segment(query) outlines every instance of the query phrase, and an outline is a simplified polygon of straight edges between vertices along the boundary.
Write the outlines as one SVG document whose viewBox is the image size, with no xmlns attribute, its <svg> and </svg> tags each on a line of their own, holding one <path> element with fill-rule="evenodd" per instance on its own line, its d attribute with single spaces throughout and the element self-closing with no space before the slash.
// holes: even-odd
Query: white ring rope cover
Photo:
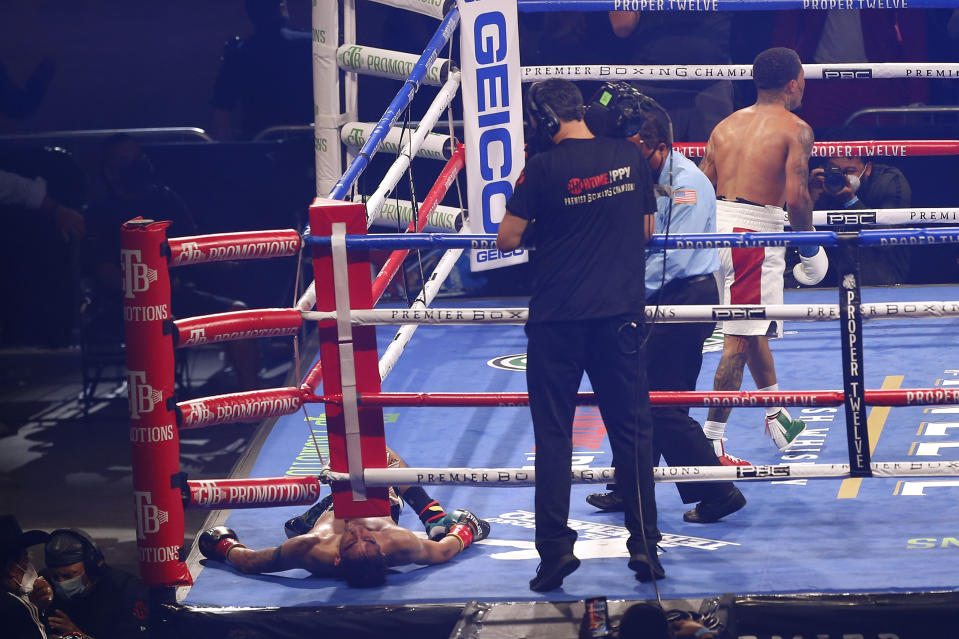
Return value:
<svg viewBox="0 0 959 639">
<path fill-rule="evenodd" d="M 840 319 L 839 304 L 773 304 L 769 305 L 659 305 L 653 319 L 653 307 L 646 305 L 646 317 L 656 322 L 674 323 L 755 320 L 759 319 L 793 321 L 831 321 Z M 518 325 L 525 324 L 528 318 L 528 308 L 418 308 L 408 308 L 359 310 L 351 311 L 352 325 L 420 325 L 433 324 L 456 325 L 494 324 Z M 860 311 L 863 319 L 959 318 L 959 301 L 916 301 L 912 302 L 884 302 L 861 304 Z M 336 312 L 309 311 L 301 313 L 305 320 L 324 321 L 336 319 Z"/>
</svg>

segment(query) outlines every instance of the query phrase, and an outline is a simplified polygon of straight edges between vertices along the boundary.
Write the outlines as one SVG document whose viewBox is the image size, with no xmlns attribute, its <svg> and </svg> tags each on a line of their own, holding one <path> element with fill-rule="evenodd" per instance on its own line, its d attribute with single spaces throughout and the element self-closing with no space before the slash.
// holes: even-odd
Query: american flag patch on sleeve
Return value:
<svg viewBox="0 0 959 639">
<path fill-rule="evenodd" d="M 673 194 L 673 199 L 676 204 L 688 203 L 692 204 L 697 202 L 696 191 L 693 189 L 676 189 Z"/>
</svg>

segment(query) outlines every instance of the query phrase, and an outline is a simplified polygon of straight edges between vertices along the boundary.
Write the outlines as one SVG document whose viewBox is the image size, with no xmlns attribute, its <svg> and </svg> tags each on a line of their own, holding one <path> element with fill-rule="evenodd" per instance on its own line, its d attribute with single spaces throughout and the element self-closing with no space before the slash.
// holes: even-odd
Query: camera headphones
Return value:
<svg viewBox="0 0 959 639">
<path fill-rule="evenodd" d="M 551 139 L 559 130 L 561 124 L 559 119 L 552 107 L 548 104 L 542 102 L 538 94 L 542 87 L 542 82 L 535 82 L 530 87 L 527 93 L 526 105 L 531 121 L 535 122 L 538 131 L 540 131 Z"/>
<path fill-rule="evenodd" d="M 81 546 L 82 552 L 81 560 L 84 565 L 84 570 L 90 579 L 96 578 L 101 572 L 104 562 L 104 556 L 94 541 L 88 534 L 81 530 L 72 528 L 70 529 L 58 529 L 53 531 L 50 535 L 50 540 L 46 545 L 55 544 L 57 536 L 63 536 L 72 539 Z M 60 552 L 70 552 L 70 549 L 62 548 Z"/>
</svg>

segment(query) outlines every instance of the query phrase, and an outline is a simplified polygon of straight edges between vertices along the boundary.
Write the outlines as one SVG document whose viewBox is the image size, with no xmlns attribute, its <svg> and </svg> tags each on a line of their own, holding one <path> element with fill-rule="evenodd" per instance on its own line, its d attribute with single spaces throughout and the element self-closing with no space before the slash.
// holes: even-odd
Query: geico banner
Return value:
<svg viewBox="0 0 959 639">
<path fill-rule="evenodd" d="M 496 233 L 515 183 L 524 165 L 521 92 L 516 0 L 456 0 L 461 15 L 460 30 L 464 124 L 470 229 L 475 233 Z M 504 254 L 495 249 L 471 250 L 471 270 L 480 271 L 525 262 L 528 258 L 526 251 L 519 250 Z"/>
</svg>

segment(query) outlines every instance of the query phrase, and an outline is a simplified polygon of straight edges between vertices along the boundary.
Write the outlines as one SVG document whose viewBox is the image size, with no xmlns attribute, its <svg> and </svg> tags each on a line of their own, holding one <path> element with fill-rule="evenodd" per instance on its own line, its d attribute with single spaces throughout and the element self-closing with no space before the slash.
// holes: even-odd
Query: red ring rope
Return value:
<svg viewBox="0 0 959 639">
<path fill-rule="evenodd" d="M 862 141 L 836 141 L 814 142 L 812 157 L 865 157 L 946 156 L 959 155 L 959 140 L 864 140 Z M 674 148 L 688 157 L 700 159 L 704 155 L 706 144 L 694 142 L 674 143 Z"/>
<path fill-rule="evenodd" d="M 741 407 L 784 406 L 836 406 L 844 403 L 844 392 L 837 390 L 767 392 L 751 391 L 654 391 L 650 392 L 650 404 L 657 406 L 718 406 Z M 525 406 L 529 404 L 528 393 L 426 393 L 367 393 L 360 396 L 360 404 L 364 406 L 395 407 L 436 407 Z M 866 405 L 893 406 L 909 406 L 959 403 L 959 390 L 949 390 L 938 388 L 920 389 L 865 390 Z M 596 405 L 595 394 L 590 392 L 579 392 L 578 405 Z M 341 403 L 341 397 L 335 396 L 314 396 L 305 398 L 309 402 Z"/>
</svg>

